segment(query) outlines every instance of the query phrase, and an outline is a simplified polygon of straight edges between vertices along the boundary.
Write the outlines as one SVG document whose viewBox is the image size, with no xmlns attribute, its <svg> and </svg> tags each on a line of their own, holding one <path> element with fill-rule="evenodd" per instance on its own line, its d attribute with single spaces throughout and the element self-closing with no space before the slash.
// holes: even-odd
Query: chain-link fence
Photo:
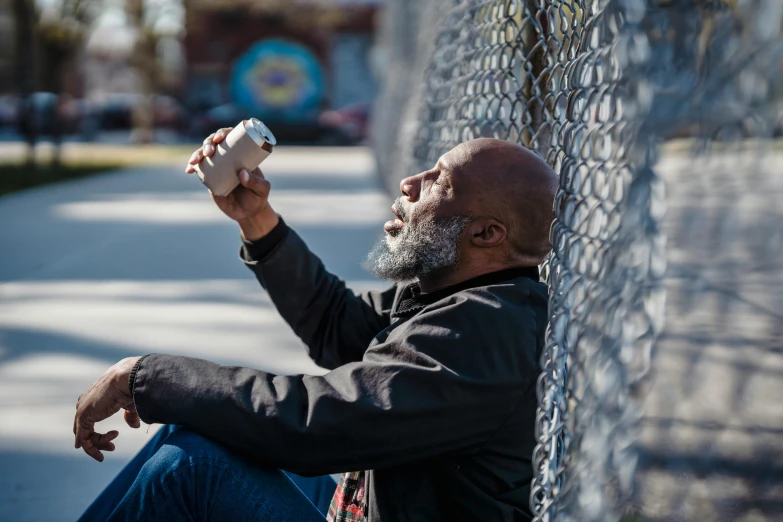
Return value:
<svg viewBox="0 0 783 522">
<path fill-rule="evenodd" d="M 778 0 L 429 0 L 401 0 L 387 3 L 383 29 L 387 52 L 385 91 L 377 106 L 374 138 L 379 170 L 389 189 L 396 192 L 400 178 L 430 168 L 443 153 L 464 140 L 488 135 L 521 143 L 542 155 L 561 176 L 552 231 L 553 254 L 549 262 L 550 326 L 542 361 L 531 508 L 538 520 L 604 521 L 637 516 L 650 520 L 739 521 L 783 519 L 783 278 L 783 143 L 779 139 L 783 117 L 783 4 Z"/>
</svg>

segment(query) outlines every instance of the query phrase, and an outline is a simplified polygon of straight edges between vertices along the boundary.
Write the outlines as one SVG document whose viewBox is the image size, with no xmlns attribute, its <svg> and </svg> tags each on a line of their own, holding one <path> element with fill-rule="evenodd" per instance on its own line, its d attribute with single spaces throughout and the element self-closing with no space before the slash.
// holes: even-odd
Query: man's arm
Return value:
<svg viewBox="0 0 783 522">
<path fill-rule="evenodd" d="M 288 229 L 269 204 L 268 200 L 271 186 L 257 167 L 253 172 L 243 170 L 238 173 L 240 185 L 226 197 L 211 195 L 215 203 L 226 215 L 238 223 L 243 239 L 242 259 L 251 267 L 282 315 L 308 347 L 310 355 L 321 367 L 333 368 L 351 361 L 360 360 L 372 337 L 389 324 L 389 312 L 395 290 L 383 294 L 373 293 L 358 297 L 349 290 L 340 279 L 327 272 L 318 258 L 310 252 L 299 237 Z M 193 173 L 199 162 L 215 153 L 216 145 L 225 139 L 231 128 L 219 129 L 204 141 L 204 146 L 191 155 L 186 172 Z"/>
<path fill-rule="evenodd" d="M 263 463 L 302 474 L 319 474 L 386 467 L 434 457 L 474 451 L 488 441 L 526 394 L 535 393 L 535 325 L 516 324 L 512 336 L 500 333 L 490 314 L 470 302 L 456 302 L 443 309 L 423 313 L 390 335 L 389 340 L 368 350 L 363 361 L 345 365 L 323 376 L 277 376 L 253 369 L 221 366 L 206 361 L 167 355 L 149 355 L 140 365 L 133 392 L 136 408 L 144 422 L 179 423 Z M 466 313 L 454 314 L 455 307 L 461 307 Z"/>
<path fill-rule="evenodd" d="M 311 358 L 319 365 L 331 369 L 347 363 L 361 360 L 373 337 L 390 324 L 390 312 L 395 293 L 394 287 L 384 292 L 371 292 L 355 295 L 341 279 L 328 272 L 319 258 L 311 252 L 301 238 L 281 219 L 274 229 L 261 239 L 254 241 L 243 241 L 240 257 L 254 273 L 261 285 L 265 288 L 280 314 L 307 346 Z"/>
</svg>

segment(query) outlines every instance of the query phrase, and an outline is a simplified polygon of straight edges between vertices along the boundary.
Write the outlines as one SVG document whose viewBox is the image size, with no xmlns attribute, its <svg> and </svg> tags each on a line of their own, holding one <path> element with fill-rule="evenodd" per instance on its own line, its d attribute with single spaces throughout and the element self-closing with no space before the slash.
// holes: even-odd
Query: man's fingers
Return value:
<svg viewBox="0 0 783 522">
<path fill-rule="evenodd" d="M 194 151 L 190 158 L 189 157 L 188 163 L 186 166 L 185 173 L 189 174 L 195 172 L 194 166 L 202 161 L 203 157 L 202 149 L 197 149 L 199 150 Z"/>
<path fill-rule="evenodd" d="M 81 445 L 80 432 L 78 424 L 78 412 L 76 418 L 75 416 L 74 425 L 74 435 L 75 441 L 74 446 L 77 450 Z"/>
<path fill-rule="evenodd" d="M 94 429 L 94 422 L 85 417 L 84 412 L 77 412 L 76 418 L 75 448 L 83 447 L 88 443 L 95 432 Z"/>
<path fill-rule="evenodd" d="M 90 434 L 87 438 L 82 440 L 81 446 L 84 452 L 98 462 L 103 462 L 104 458 L 102 451 L 114 451 L 115 445 L 111 441 L 119 435 L 118 431 L 114 430 L 105 434 L 95 433 Z"/>
<path fill-rule="evenodd" d="M 227 135 L 231 132 L 232 128 L 228 127 L 229 128 L 222 128 L 217 131 L 212 139 L 212 143 L 217 144 L 223 141 Z"/>
<path fill-rule="evenodd" d="M 194 166 L 201 162 L 206 157 L 210 157 L 215 154 L 216 149 L 215 145 L 223 141 L 232 128 L 223 128 L 211 134 L 203 141 L 202 146 L 192 154 L 188 161 L 188 165 L 186 166 L 185 173 L 189 174 L 195 172 Z"/>
<path fill-rule="evenodd" d="M 249 172 L 245 169 L 241 169 L 239 172 L 239 177 L 240 183 L 258 196 L 264 198 L 268 197 L 271 185 L 265 178 L 258 167 L 251 172 Z"/>
<path fill-rule="evenodd" d="M 98 450 L 105 451 L 114 451 L 115 447 L 114 443 L 112 441 L 119 435 L 119 431 L 113 430 L 105 434 L 101 434 L 97 433 L 93 434 L 92 439 L 91 439 L 94 445 Z"/>
<path fill-rule="evenodd" d="M 200 162 L 201 158 L 201 149 L 197 149 L 199 150 L 194 151 L 190 157 L 187 164 L 194 165 Z"/>
<path fill-rule="evenodd" d="M 209 157 L 213 155 L 215 151 L 215 144 L 222 140 L 222 138 L 216 142 L 216 139 L 220 131 L 216 131 L 218 132 L 210 134 L 203 142 L 203 145 L 201 149 L 203 157 Z"/>
<path fill-rule="evenodd" d="M 141 424 L 139 415 L 136 411 L 124 410 L 124 416 L 125 422 L 132 428 L 139 428 Z"/>
<path fill-rule="evenodd" d="M 89 439 L 92 432 L 91 430 L 85 430 L 77 425 L 76 429 L 75 440 L 75 448 L 79 448 L 84 446 L 84 445 Z"/>
<path fill-rule="evenodd" d="M 88 440 L 82 446 L 83 451 L 88 455 L 97 461 L 101 463 L 104 459 L 103 455 L 99 449 L 92 442 Z"/>
</svg>

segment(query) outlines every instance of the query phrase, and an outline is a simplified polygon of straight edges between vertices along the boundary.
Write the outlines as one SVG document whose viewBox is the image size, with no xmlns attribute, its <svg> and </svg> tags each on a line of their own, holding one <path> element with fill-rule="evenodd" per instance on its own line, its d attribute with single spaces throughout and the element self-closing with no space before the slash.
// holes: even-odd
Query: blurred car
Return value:
<svg viewBox="0 0 783 522">
<path fill-rule="evenodd" d="M 322 129 L 315 115 L 309 117 L 305 115 L 294 121 L 268 116 L 263 116 L 233 103 L 226 103 L 210 109 L 193 119 L 191 123 L 189 133 L 191 137 L 200 141 L 219 128 L 231 127 L 248 118 L 257 117 L 270 127 L 279 143 L 320 143 L 325 134 L 329 129 Z"/>
<path fill-rule="evenodd" d="M 18 120 L 19 106 L 19 97 L 9 95 L 0 96 L 0 128 L 13 129 L 15 128 Z"/>
<path fill-rule="evenodd" d="M 136 95 L 128 93 L 111 93 L 102 96 L 91 101 L 93 107 L 101 129 L 107 130 L 130 129 L 132 124 L 132 111 L 138 99 Z"/>
<path fill-rule="evenodd" d="M 29 97 L 33 107 L 37 125 L 39 130 L 44 132 L 52 126 L 56 113 L 59 98 L 57 94 L 50 92 L 35 92 Z"/>
<path fill-rule="evenodd" d="M 28 97 L 26 109 L 22 99 L 18 97 L 13 97 L 8 101 L 9 107 L 3 111 L 8 115 L 8 124 L 13 125 L 14 130 L 23 133 L 31 131 L 40 136 L 64 135 L 75 131 L 78 127 L 80 116 L 68 110 L 68 103 L 72 98 L 67 95 L 60 95 L 50 92 L 34 92 Z M 11 107 L 12 103 L 16 108 Z"/>
<path fill-rule="evenodd" d="M 101 129 L 106 130 L 123 130 L 132 128 L 132 116 L 134 107 L 143 101 L 142 95 L 135 93 L 108 93 L 91 102 Z M 185 118 L 184 110 L 177 100 L 170 96 L 157 94 L 152 96 L 153 104 L 154 123 L 156 128 L 166 128 L 181 131 Z"/>
<path fill-rule="evenodd" d="M 369 124 L 372 102 L 360 102 L 349 105 L 337 110 L 329 110 L 322 112 L 319 116 L 319 124 L 322 130 L 321 143 L 332 145 L 349 145 L 361 143 L 369 137 Z"/>
<path fill-rule="evenodd" d="M 178 130 L 183 130 L 185 122 L 185 112 L 183 106 L 173 97 L 166 95 L 155 95 L 153 100 L 154 104 L 155 120 L 156 127 Z"/>
<path fill-rule="evenodd" d="M 247 111 L 232 103 L 226 103 L 207 110 L 200 115 L 193 118 L 190 124 L 189 134 L 196 139 L 201 140 L 219 128 L 232 127 L 244 119 L 250 117 Z"/>
</svg>

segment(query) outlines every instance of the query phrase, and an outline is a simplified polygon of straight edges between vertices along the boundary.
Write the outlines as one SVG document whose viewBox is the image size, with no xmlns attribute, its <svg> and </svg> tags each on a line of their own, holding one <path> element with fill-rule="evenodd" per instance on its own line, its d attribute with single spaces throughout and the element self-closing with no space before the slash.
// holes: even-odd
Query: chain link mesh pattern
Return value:
<svg viewBox="0 0 783 522">
<path fill-rule="evenodd" d="M 636 506 L 649 520 L 698 521 L 782 520 L 783 511 L 783 413 L 776 398 L 783 396 L 783 351 L 781 344 L 783 309 L 783 205 L 783 161 L 779 140 L 783 95 L 782 3 L 775 1 L 757 0 L 746 2 L 657 3 L 648 9 L 642 24 L 650 50 L 646 74 L 654 88 L 651 111 L 645 122 L 648 132 L 698 134 L 695 144 L 669 143 L 656 168 L 667 184 L 667 216 L 663 224 L 667 237 L 667 326 L 655 350 L 652 381 L 641 426 Z"/>
<path fill-rule="evenodd" d="M 384 24 L 390 58 L 386 86 L 376 113 L 375 144 L 380 174 L 394 193 L 402 177 L 429 169 L 443 153 L 465 140 L 491 136 L 520 143 L 543 156 L 561 177 L 551 236 L 553 252 L 547 266 L 550 289 L 550 326 L 542 359 L 531 506 L 537 521 L 618 521 L 628 508 L 652 520 L 777 520 L 782 514 L 781 495 L 783 415 L 767 394 L 782 396 L 783 351 L 779 342 L 783 328 L 783 258 L 781 154 L 769 139 L 780 127 L 775 85 L 783 79 L 780 38 L 783 12 L 775 0 L 722 1 L 582 0 L 401 0 L 388 4 Z M 685 142 L 659 143 L 675 136 L 690 137 Z M 733 395 L 720 390 L 730 382 Z"/>
</svg>

